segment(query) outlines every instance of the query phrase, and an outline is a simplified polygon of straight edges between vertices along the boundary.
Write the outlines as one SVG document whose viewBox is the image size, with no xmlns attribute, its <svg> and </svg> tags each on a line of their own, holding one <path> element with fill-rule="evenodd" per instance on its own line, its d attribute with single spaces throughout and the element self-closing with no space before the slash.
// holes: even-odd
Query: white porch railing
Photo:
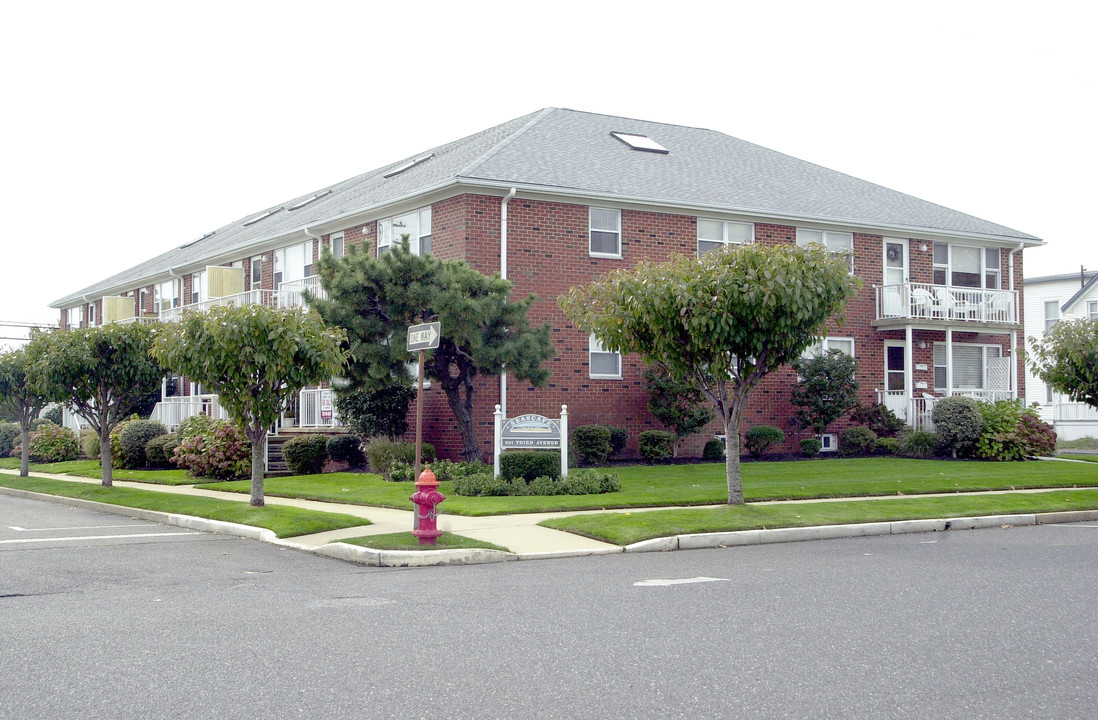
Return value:
<svg viewBox="0 0 1098 720">
<path fill-rule="evenodd" d="M 272 291 L 255 289 L 241 293 L 212 299 L 202 302 L 165 309 L 160 312 L 160 320 L 164 322 L 179 322 L 184 312 L 191 311 L 202 312 L 218 306 L 229 306 L 240 307 L 252 305 L 262 305 L 270 307 L 279 307 L 277 292 Z"/>
<path fill-rule="evenodd" d="M 878 402 L 884 405 L 898 417 L 914 429 L 930 432 L 935 431 L 932 415 L 935 403 L 944 398 L 925 394 L 919 397 L 907 397 L 906 391 L 889 391 L 877 390 Z M 955 390 L 952 394 L 971 397 L 982 402 L 996 402 L 1002 400 L 1014 400 L 1013 392 L 1007 391 Z M 1097 413 L 1094 419 L 1098 419 Z"/>
<path fill-rule="evenodd" d="M 81 415 L 76 413 L 66 405 L 62 405 L 62 426 L 67 428 L 75 432 L 79 436 L 82 429 L 90 428 L 90 424 L 88 420 Z"/>
<path fill-rule="evenodd" d="M 1052 415 L 1054 421 L 1098 421 L 1098 410 L 1084 403 L 1056 403 L 1052 405 Z"/>
<path fill-rule="evenodd" d="M 297 412 L 297 426 L 302 427 L 338 427 L 340 422 L 334 401 L 334 395 L 330 389 L 309 388 L 300 391 Z"/>
<path fill-rule="evenodd" d="M 160 422 L 170 431 L 175 429 L 187 418 L 198 415 L 207 415 L 215 419 L 229 420 L 228 414 L 220 405 L 218 395 L 204 395 L 164 398 L 155 405 L 150 418 Z"/>
<path fill-rule="evenodd" d="M 307 291 L 315 297 L 325 299 L 326 295 L 319 277 L 314 275 L 300 280 L 285 282 L 281 283 L 278 291 L 278 307 L 294 308 L 307 306 L 303 292 Z"/>
<path fill-rule="evenodd" d="M 134 316 L 112 321 L 113 323 L 120 324 L 149 323 L 158 322 L 160 318 L 152 316 Z"/>
<path fill-rule="evenodd" d="M 903 283 L 875 287 L 877 320 L 897 319 L 938 320 L 963 323 L 1018 324 L 1018 291 L 945 286 L 922 283 Z"/>
</svg>

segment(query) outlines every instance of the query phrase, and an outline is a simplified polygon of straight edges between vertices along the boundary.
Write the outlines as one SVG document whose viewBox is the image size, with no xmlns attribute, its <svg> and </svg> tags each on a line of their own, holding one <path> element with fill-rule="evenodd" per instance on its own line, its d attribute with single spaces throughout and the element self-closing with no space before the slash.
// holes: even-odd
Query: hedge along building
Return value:
<svg viewBox="0 0 1098 720">
<path fill-rule="evenodd" d="M 649 414 L 641 358 L 604 352 L 597 339 L 574 330 L 557 307 L 557 296 L 608 271 L 679 253 L 696 254 L 734 243 L 793 244 L 821 243 L 846 259 L 865 286 L 847 308 L 845 327 L 829 325 L 820 345 L 854 354 L 863 402 L 882 401 L 911 424 L 924 424 L 935 397 L 963 393 L 986 399 L 1022 397 L 1022 251 L 1043 241 L 1024 233 L 866 182 L 714 131 L 554 108 L 548 108 L 258 212 L 54 302 L 63 328 L 108 322 L 178 319 L 180 311 L 227 303 L 302 304 L 302 290 L 321 291 L 312 266 L 324 246 L 339 255 L 354 245 L 379 254 L 408 233 L 413 251 L 464 260 L 483 273 L 499 273 L 514 283 L 516 296 L 537 295 L 530 322 L 551 324 L 555 350 L 548 387 L 538 389 L 509 378 L 478 378 L 474 415 L 484 455 L 491 454 L 494 405 L 500 403 L 508 416 L 529 413 L 553 416 L 567 403 L 573 426 L 596 423 L 627 428 L 632 452 L 639 432 L 661 427 Z M 775 373 L 755 391 L 743 425 L 774 424 L 788 432 L 793 428 L 789 392 L 794 376 L 790 370 Z M 431 388 L 424 434 L 444 455 L 457 456 L 462 446 L 440 389 Z M 212 411 L 218 400 L 183 382 L 167 384 L 159 416 L 172 422 L 187 414 Z M 321 416 L 314 390 L 303 392 L 295 423 L 321 427 L 339 422 Z M 685 450 L 694 452 L 710 434 L 700 434 Z"/>
</svg>

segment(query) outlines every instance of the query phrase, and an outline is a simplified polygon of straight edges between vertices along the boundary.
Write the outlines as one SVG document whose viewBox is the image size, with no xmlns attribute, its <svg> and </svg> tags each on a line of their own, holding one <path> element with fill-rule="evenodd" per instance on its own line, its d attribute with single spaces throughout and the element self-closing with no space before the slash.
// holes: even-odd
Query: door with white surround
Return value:
<svg viewBox="0 0 1098 720">
<path fill-rule="evenodd" d="M 909 316 L 908 281 L 909 277 L 908 268 L 908 244 L 906 239 L 885 238 L 883 242 L 884 267 L 883 288 L 883 312 L 886 317 L 905 317 Z"/>
<path fill-rule="evenodd" d="M 883 404 L 898 417 L 907 421 L 908 395 L 906 385 L 906 345 L 902 342 L 885 342 L 885 390 Z"/>
</svg>

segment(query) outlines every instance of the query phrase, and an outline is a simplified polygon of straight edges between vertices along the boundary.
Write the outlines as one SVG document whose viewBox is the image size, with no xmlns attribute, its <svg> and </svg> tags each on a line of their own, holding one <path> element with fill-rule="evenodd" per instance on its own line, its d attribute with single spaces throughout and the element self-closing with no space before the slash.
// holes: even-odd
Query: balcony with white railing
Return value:
<svg viewBox="0 0 1098 720">
<path fill-rule="evenodd" d="M 1020 330 L 1017 291 L 935 285 L 926 283 L 902 283 L 876 287 L 876 327 L 902 327 L 908 325 L 918 325 L 924 327 L 942 327 L 953 324 L 978 325 L 1007 330 Z"/>
<path fill-rule="evenodd" d="M 218 394 L 206 394 L 192 396 L 170 397 L 164 398 L 154 406 L 150 419 L 161 422 L 169 431 L 174 430 L 187 418 L 199 415 L 206 415 L 216 419 L 229 420 L 228 413 L 220 406 Z"/>
<path fill-rule="evenodd" d="M 930 432 L 935 431 L 932 415 L 935 403 L 944 398 L 924 393 L 917 397 L 908 397 L 905 390 L 877 390 L 878 402 L 884 405 L 898 417 L 914 429 Z M 1012 391 L 973 390 L 954 390 L 952 394 L 970 397 L 982 402 L 996 402 L 1002 400 L 1016 400 Z"/>
<path fill-rule="evenodd" d="M 327 297 L 320 280 L 319 276 L 313 275 L 300 280 L 281 282 L 278 292 L 278 306 L 290 308 L 307 306 L 304 293 L 308 291 L 312 296 L 323 299 Z"/>
<path fill-rule="evenodd" d="M 249 291 L 211 299 L 201 302 L 165 309 L 160 312 L 159 319 L 164 322 L 179 322 L 184 312 L 204 312 L 214 307 L 225 306 L 240 307 L 254 305 L 261 305 L 271 307 L 279 307 L 279 301 L 278 294 L 274 291 L 268 290 L 254 289 Z"/>
<path fill-rule="evenodd" d="M 143 316 L 138 316 L 128 317 L 111 321 L 110 322 L 117 324 L 129 324 L 142 323 L 146 324 L 159 322 L 159 317 L 150 315 Z"/>
</svg>

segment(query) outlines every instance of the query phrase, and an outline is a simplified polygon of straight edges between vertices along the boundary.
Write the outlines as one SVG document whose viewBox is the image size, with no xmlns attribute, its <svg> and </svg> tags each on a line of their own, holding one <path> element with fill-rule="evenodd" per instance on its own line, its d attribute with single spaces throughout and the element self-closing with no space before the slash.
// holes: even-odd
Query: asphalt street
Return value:
<svg viewBox="0 0 1098 720">
<path fill-rule="evenodd" d="M 858 717 L 1091 718 L 1098 701 L 1093 671 L 1098 665 L 1098 523 L 860 538 L 721 549 L 412 569 L 367 568 L 238 538 L 189 532 L 35 501 L 0 496 L 0 718 L 252 718 L 256 717 L 407 718 L 841 718 Z M 66 541 L 3 543 L 34 538 L 68 536 Z"/>
</svg>

